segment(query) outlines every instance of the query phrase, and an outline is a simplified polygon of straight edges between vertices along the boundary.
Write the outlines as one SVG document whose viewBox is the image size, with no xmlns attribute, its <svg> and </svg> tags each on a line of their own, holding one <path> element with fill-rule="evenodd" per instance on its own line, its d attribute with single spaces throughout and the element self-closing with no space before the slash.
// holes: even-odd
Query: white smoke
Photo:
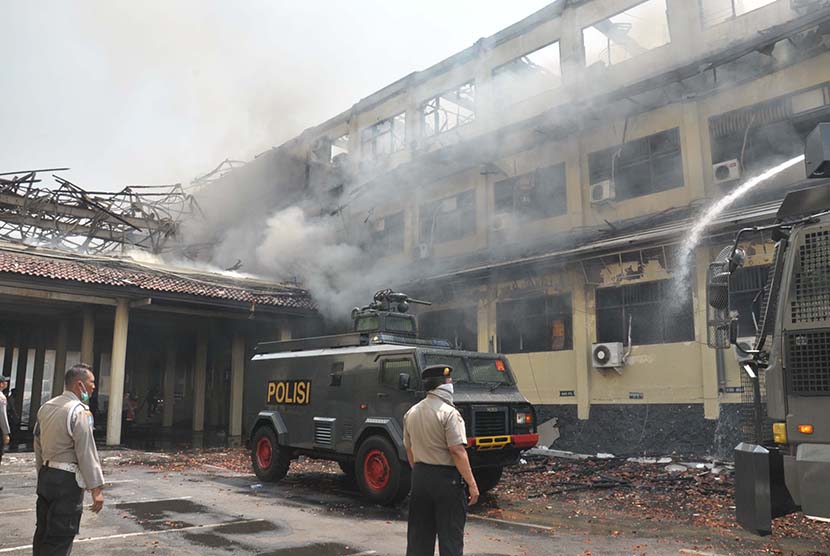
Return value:
<svg viewBox="0 0 830 556">
<path fill-rule="evenodd" d="M 340 219 L 335 216 L 308 218 L 300 207 L 292 206 L 278 211 L 267 220 L 262 240 L 255 248 L 256 267 L 271 276 L 283 281 L 298 281 L 311 291 L 322 313 L 331 317 L 342 317 L 357 303 L 369 302 L 371 293 L 388 285 L 388 281 L 394 279 L 395 267 L 380 264 L 367 250 L 348 242 L 348 235 Z"/>
</svg>

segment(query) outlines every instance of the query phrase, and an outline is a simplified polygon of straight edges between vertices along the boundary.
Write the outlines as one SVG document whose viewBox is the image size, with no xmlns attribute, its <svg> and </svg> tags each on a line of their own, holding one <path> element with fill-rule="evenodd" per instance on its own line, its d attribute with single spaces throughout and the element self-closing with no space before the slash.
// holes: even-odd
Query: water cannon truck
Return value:
<svg viewBox="0 0 830 556">
<path fill-rule="evenodd" d="M 246 422 L 251 423 L 250 442 L 252 467 L 262 481 L 278 481 L 286 475 L 293 460 L 301 456 L 334 461 L 355 481 L 368 500 L 389 506 L 402 500 L 410 490 L 410 470 L 403 442 L 403 414 L 425 396 L 420 377 L 423 367 L 436 364 L 453 366 L 454 403 L 464 417 L 471 465 L 481 493 L 497 485 L 504 467 L 517 462 L 521 452 L 538 444 L 535 410 L 518 389 L 507 358 L 500 354 L 454 350 L 447 340 L 420 338 L 416 316 L 408 314 L 409 304 L 429 304 L 391 290 L 378 291 L 369 305 L 352 310 L 353 331 L 348 334 L 258 343 L 246 378 L 244 406 Z"/>
<path fill-rule="evenodd" d="M 747 435 L 734 451 L 736 519 L 742 527 L 763 536 L 771 532 L 773 519 L 800 510 L 810 518 L 830 521 L 830 183 L 787 193 L 772 224 L 739 230 L 733 244 L 723 249 L 707 270 L 707 344 L 716 349 L 735 348 L 745 383 L 750 383 Z M 743 265 L 746 255 L 738 245 L 752 234 L 769 233 L 775 243 L 772 265 L 760 301 L 760 312 L 753 343 L 745 344 L 738 341 L 736 313 L 730 311 L 730 276 Z M 806 139 L 805 160 L 808 178 L 830 178 L 830 123 L 821 123 Z"/>
</svg>

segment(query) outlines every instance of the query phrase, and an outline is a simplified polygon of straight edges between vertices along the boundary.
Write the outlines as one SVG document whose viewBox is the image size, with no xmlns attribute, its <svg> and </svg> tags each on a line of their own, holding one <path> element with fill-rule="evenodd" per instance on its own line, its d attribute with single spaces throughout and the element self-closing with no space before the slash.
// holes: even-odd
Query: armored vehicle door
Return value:
<svg viewBox="0 0 830 556">
<path fill-rule="evenodd" d="M 402 428 L 402 419 L 405 412 L 422 398 L 420 377 L 412 354 L 397 354 L 377 358 L 377 371 L 376 394 L 374 398 L 372 416 L 377 417 L 389 417 L 395 419 Z"/>
</svg>

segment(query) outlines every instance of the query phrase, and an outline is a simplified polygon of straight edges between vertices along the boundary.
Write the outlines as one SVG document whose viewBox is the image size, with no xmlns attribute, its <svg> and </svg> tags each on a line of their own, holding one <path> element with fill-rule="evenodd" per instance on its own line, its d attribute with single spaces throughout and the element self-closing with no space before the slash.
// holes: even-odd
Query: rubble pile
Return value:
<svg viewBox="0 0 830 556">
<path fill-rule="evenodd" d="M 524 508 L 524 513 L 554 512 L 590 521 L 615 523 L 634 519 L 641 523 L 684 525 L 714 529 L 724 534 L 739 528 L 734 518 L 733 473 L 731 467 L 716 462 L 704 463 L 666 463 L 666 458 L 647 463 L 635 460 L 607 457 L 600 458 L 570 459 L 541 456 L 529 456 L 519 465 L 506 469 L 500 483 L 482 502 L 483 514 L 498 517 L 502 510 Z M 830 524 L 817 522 L 797 513 L 775 520 L 772 539 L 797 538 L 821 541 L 824 546 L 830 546 Z"/>
</svg>

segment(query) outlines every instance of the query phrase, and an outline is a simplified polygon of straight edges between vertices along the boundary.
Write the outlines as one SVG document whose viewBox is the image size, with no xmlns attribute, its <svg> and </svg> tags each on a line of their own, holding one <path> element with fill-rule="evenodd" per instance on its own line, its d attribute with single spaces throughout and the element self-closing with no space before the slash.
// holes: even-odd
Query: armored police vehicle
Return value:
<svg viewBox="0 0 830 556">
<path fill-rule="evenodd" d="M 737 521 L 745 528 L 760 534 L 770 534 L 773 518 L 801 509 L 809 517 L 830 521 L 830 183 L 789 193 L 778 210 L 776 222 L 772 225 L 741 230 L 731 246 L 727 247 L 709 267 L 707 281 L 709 345 L 720 350 L 734 345 L 739 357 L 747 399 L 745 438 L 735 449 L 735 488 Z M 768 232 L 776 243 L 767 283 L 762 293 L 756 336 L 748 345 L 741 345 L 737 336 L 736 315 L 730 311 L 729 295 L 730 277 L 743 263 L 745 256 L 739 245 L 749 234 Z M 806 163 L 808 177 L 830 178 L 830 123 L 823 123 L 807 138 Z"/>
<path fill-rule="evenodd" d="M 251 423 L 251 455 L 254 471 L 262 481 L 278 481 L 286 475 L 292 460 L 301 455 L 336 461 L 347 475 L 353 476 L 363 493 L 375 503 L 394 504 L 409 494 L 410 471 L 403 442 L 403 414 L 425 396 L 420 377 L 422 368 L 435 364 L 453 366 L 454 402 L 464 418 L 468 437 L 468 453 L 481 492 L 494 487 L 501 477 L 503 467 L 516 462 L 522 450 L 535 446 L 538 440 L 534 409 L 518 390 L 507 359 L 499 354 L 453 350 L 447 341 L 419 338 L 416 317 L 407 313 L 409 303 L 425 303 L 386 289 L 375 294 L 372 304 L 353 311 L 354 333 L 323 337 L 259 343 L 246 379 L 246 420 Z"/>
</svg>

